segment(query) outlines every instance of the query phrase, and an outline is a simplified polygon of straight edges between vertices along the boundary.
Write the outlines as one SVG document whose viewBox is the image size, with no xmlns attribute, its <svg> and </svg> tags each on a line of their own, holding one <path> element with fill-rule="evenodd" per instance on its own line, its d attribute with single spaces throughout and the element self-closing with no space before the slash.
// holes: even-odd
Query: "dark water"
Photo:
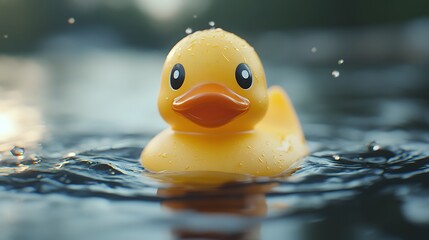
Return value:
<svg viewBox="0 0 429 240">
<path fill-rule="evenodd" d="M 248 179 L 220 187 L 187 185 L 173 186 L 155 180 L 147 176 L 138 162 L 139 155 L 142 149 L 138 145 L 147 141 L 151 137 L 144 135 L 117 135 L 111 136 L 71 135 L 55 137 L 55 142 L 47 142 L 44 154 L 28 156 L 18 165 L 12 158 L 1 162 L 0 190 L 1 239 L 75 239 L 79 238 L 116 239 L 120 237 L 136 239 L 206 238 L 219 239 L 385 239 L 426 239 L 429 229 L 429 148 L 414 135 L 415 140 L 399 145 L 382 145 L 372 142 L 366 144 L 330 134 L 329 138 L 308 135 L 313 152 L 299 166 L 298 170 L 289 177 Z M 101 140 L 106 147 L 77 151 L 75 156 L 64 157 L 54 156 L 59 152 L 66 152 Z M 395 138 L 395 133 L 377 132 Z"/>
<path fill-rule="evenodd" d="M 156 93 L 160 70 L 165 53 L 158 53 L 117 50 L 82 49 L 80 53 L 77 49 L 69 52 L 44 53 L 37 59 L 3 59 L 8 69 L 23 69 L 30 76 L 41 76 L 38 83 L 10 81 L 11 88 L 22 88 L 24 102 L 37 100 L 37 93 L 45 96 L 37 106 L 49 130 L 31 145 L 22 144 L 27 149 L 22 160 L 6 151 L 0 151 L 0 239 L 257 239 L 428 239 L 429 229 L 429 67 L 426 54 L 414 55 L 406 50 L 405 59 L 381 64 L 384 60 L 379 59 L 367 66 L 354 55 L 327 56 L 323 61 L 297 65 L 264 61 L 268 83 L 281 85 L 288 91 L 300 116 L 311 152 L 291 175 L 274 178 L 254 178 L 243 176 L 239 181 L 221 186 L 188 184 L 172 185 L 148 175 L 138 161 L 141 150 L 153 135 L 165 126 L 156 114 Z M 16 121 L 37 120 L 37 116 L 17 104 L 12 107 L 25 114 Z M 308 52 L 308 59 L 321 58 L 326 49 L 318 45 L 318 55 Z M 330 74 L 335 69 L 340 70 L 341 76 L 335 79 Z M 341 56 L 346 62 L 340 66 L 336 63 Z M 55 80 L 45 82 L 49 75 Z M 10 108 L 7 104 L 4 112 L 9 113 Z M 22 116 L 17 113 L 10 112 L 11 116 Z M 372 59 L 371 51 L 364 52 Z M 21 61 L 21 68 L 13 67 Z M 302 47 L 309 51 L 312 45 Z M 213 177 L 230 177 L 226 174 Z M 196 174 L 187 178 L 198 178 Z"/>
</svg>

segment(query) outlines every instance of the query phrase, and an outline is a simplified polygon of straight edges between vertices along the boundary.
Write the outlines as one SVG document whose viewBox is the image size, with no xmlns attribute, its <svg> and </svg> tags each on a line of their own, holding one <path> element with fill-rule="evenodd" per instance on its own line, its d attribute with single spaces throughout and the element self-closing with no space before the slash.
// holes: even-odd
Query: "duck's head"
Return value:
<svg viewBox="0 0 429 240">
<path fill-rule="evenodd" d="M 176 44 L 167 56 L 162 73 L 161 87 L 158 100 L 158 105 L 161 115 L 172 128 L 177 131 L 202 133 L 213 132 L 221 132 L 228 133 L 252 130 L 257 122 L 263 118 L 267 109 L 268 101 L 266 83 L 263 67 L 258 56 L 252 47 L 244 40 L 233 34 L 220 29 L 211 29 L 196 32 L 186 37 Z"/>
</svg>

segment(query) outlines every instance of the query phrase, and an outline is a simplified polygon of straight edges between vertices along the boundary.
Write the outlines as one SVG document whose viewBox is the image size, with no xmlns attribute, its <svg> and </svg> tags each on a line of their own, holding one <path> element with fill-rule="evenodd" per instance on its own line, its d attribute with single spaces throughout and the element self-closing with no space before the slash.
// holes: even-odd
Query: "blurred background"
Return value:
<svg viewBox="0 0 429 240">
<path fill-rule="evenodd" d="M 216 26 L 237 34 L 247 40 L 258 52 L 264 64 L 269 85 L 278 84 L 285 87 L 294 102 L 307 133 L 312 136 L 329 134 L 326 126 L 350 126 L 357 129 L 428 129 L 429 115 L 429 0 L 392 1 L 288 0 L 259 1 L 251 0 L 228 1 L 224 0 L 38 0 L 0 0 L 0 149 L 9 149 L 12 144 L 30 145 L 53 134 L 73 132 L 93 134 L 118 133 L 155 133 L 166 126 L 158 114 L 156 100 L 162 65 L 166 55 L 173 45 L 186 35 L 187 27 L 195 31 L 208 28 L 211 20 Z"/>
<path fill-rule="evenodd" d="M 429 224 L 428 186 L 429 100 L 429 0 L 358 0 L 354 1 L 334 0 L 233 0 L 0 0 L 0 239 L 104 239 L 176 239 L 202 232 L 219 233 L 219 237 L 262 239 L 360 239 L 426 239 Z M 235 187 L 216 190 L 211 188 L 188 192 L 157 185 L 145 176 L 143 167 L 137 163 L 142 149 L 152 136 L 167 126 L 159 115 L 156 102 L 163 62 L 170 49 L 189 32 L 212 28 L 209 23 L 241 36 L 254 47 L 263 62 L 268 84 L 283 86 L 290 96 L 301 120 L 311 153 L 290 179 L 261 179 L 269 185 L 246 180 Z"/>
</svg>

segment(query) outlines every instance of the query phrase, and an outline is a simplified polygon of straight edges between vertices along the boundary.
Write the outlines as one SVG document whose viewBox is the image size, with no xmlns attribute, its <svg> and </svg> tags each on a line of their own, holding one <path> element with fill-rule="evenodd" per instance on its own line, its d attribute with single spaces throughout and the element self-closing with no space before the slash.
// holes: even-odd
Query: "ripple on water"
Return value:
<svg viewBox="0 0 429 240">
<path fill-rule="evenodd" d="M 198 184 L 187 184 L 187 180 L 198 178 L 198 174 L 203 174 L 207 177 L 208 173 L 197 173 L 184 175 L 181 182 L 175 185 L 168 184 L 170 175 L 152 177 L 142 168 L 139 162 L 141 148 L 132 146 L 137 144 L 140 140 L 129 145 L 109 148 L 73 151 L 73 155 L 61 154 L 66 157 L 28 156 L 18 163 L 25 168 L 19 171 L 17 166 L 2 160 L 0 166 L 3 170 L 0 174 L 0 192 L 4 190 L 18 194 L 31 193 L 41 195 L 61 194 L 63 196 L 79 199 L 85 199 L 94 197 L 111 201 L 132 201 L 157 202 L 172 212 L 192 211 L 213 220 L 207 213 L 214 212 L 227 216 L 234 214 L 241 216 L 277 219 L 283 216 L 312 216 L 316 218 L 342 217 L 335 214 L 339 209 L 352 218 L 356 218 L 355 223 L 360 221 L 380 224 L 373 219 L 369 220 L 361 218 L 360 212 L 371 210 L 374 218 L 383 211 L 387 211 L 385 207 L 380 208 L 380 201 L 385 201 L 399 211 L 397 216 L 412 224 L 428 224 L 426 213 L 416 215 L 416 206 L 422 206 L 421 198 L 412 198 L 412 194 L 404 194 L 404 192 L 412 193 L 429 188 L 429 154 L 425 147 L 418 148 L 380 145 L 376 143 L 364 144 L 350 151 L 316 150 L 301 163 L 291 174 L 274 178 L 255 178 L 243 176 L 237 181 L 220 186 L 213 185 L 210 181 Z M 233 176 L 222 175 L 226 180 Z M 70 148 L 62 151 L 68 153 Z M 158 210 L 161 217 L 163 211 Z"/>
</svg>

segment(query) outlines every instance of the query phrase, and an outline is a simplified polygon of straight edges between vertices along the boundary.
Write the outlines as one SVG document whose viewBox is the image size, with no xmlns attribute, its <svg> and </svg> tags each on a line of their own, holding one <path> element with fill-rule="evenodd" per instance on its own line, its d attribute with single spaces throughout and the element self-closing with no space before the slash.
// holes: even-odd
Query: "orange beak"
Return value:
<svg viewBox="0 0 429 240">
<path fill-rule="evenodd" d="M 208 83 L 206 84 L 198 85 L 192 88 L 179 97 L 175 98 L 172 107 L 173 110 L 181 114 L 193 122 L 203 127 L 213 128 L 222 126 L 233 120 L 234 118 L 248 110 L 250 106 L 250 100 L 239 95 L 230 89 L 222 85 L 214 83 Z"/>
</svg>

